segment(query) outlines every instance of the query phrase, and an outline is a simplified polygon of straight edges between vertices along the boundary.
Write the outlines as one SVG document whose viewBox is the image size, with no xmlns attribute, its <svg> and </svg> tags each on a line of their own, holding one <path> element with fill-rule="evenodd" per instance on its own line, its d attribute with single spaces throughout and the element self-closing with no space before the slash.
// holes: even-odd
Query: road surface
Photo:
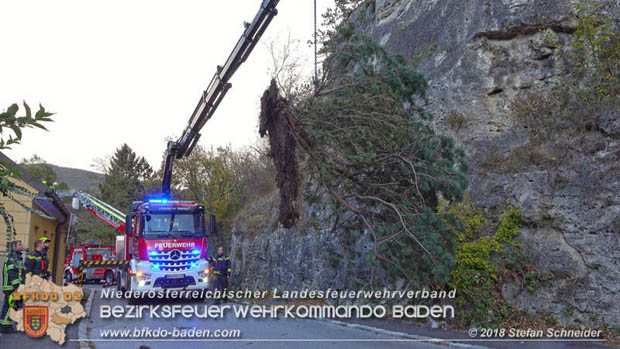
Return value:
<svg viewBox="0 0 620 349">
<path fill-rule="evenodd" d="M 193 342 L 188 341 L 181 345 L 195 346 L 206 344 L 211 348 L 291 348 L 318 348 L 331 347 L 360 349 L 381 347 L 390 348 L 440 348 L 436 344 L 411 341 L 405 338 L 375 333 L 360 329 L 346 327 L 325 321 L 298 319 L 270 319 L 236 318 L 232 313 L 220 319 L 205 319 L 177 317 L 173 319 L 124 319 L 109 319 L 100 317 L 100 305 L 128 305 L 124 299 L 101 299 L 101 291 L 96 291 L 93 301 L 87 329 L 88 346 L 97 349 L 116 348 L 120 346 L 137 348 L 144 344 L 151 348 L 179 348 L 181 338 L 136 338 L 110 339 L 112 331 L 129 330 L 132 335 L 147 328 L 151 330 L 166 330 L 170 332 L 193 329 L 207 329 L 212 332 L 217 330 L 239 331 L 238 338 L 192 338 Z M 177 301 L 173 304 L 190 305 L 211 305 L 211 301 L 200 303 L 188 301 Z M 164 303 L 150 302 L 147 305 Z M 235 303 L 228 303 L 231 307 Z"/>
<path fill-rule="evenodd" d="M 180 349 L 201 346 L 207 346 L 211 348 L 320 348 L 328 347 L 339 348 L 406 348 L 435 349 L 446 348 L 448 343 L 437 344 L 397 335 L 404 332 L 426 338 L 457 338 L 452 343 L 461 348 L 511 348 L 528 349 L 532 348 L 557 349 L 610 348 L 599 343 L 587 342 L 476 342 L 468 341 L 468 336 L 464 333 L 418 328 L 406 324 L 385 320 L 366 321 L 366 325 L 383 328 L 389 331 L 363 329 L 344 326 L 327 321 L 284 318 L 272 319 L 236 318 L 232 313 L 222 319 L 205 319 L 177 317 L 173 319 L 152 319 L 146 316 L 141 319 L 112 319 L 102 318 L 100 312 L 101 306 L 111 305 L 126 306 L 128 301 L 121 299 L 102 299 L 101 295 L 102 289 L 100 285 L 87 284 L 83 286 L 93 293 L 89 317 L 67 327 L 65 348 L 95 348 L 100 349 L 115 348 L 139 348 L 144 349 L 169 348 Z M 59 348 L 47 335 L 40 338 L 31 338 L 21 333 L 0 335 L 0 347 L 37 349 L 42 348 Z M 154 333 L 157 329 L 172 333 L 190 329 L 209 330 L 211 337 L 173 338 L 169 335 L 161 338 L 156 338 Z M 211 300 L 201 303 L 186 301 L 175 301 L 177 305 L 212 305 Z M 232 335 L 227 338 L 213 338 L 215 330 L 226 330 Z M 135 336 L 138 332 L 151 330 L 151 336 Z M 145 305 L 163 305 L 168 303 L 149 302 Z M 120 331 L 128 331 L 123 338 L 118 337 Z"/>
</svg>

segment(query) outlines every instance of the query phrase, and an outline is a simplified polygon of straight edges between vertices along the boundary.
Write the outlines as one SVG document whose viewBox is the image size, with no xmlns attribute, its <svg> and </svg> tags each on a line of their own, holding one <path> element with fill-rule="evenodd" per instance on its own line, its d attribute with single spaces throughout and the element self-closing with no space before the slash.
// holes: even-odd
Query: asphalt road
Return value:
<svg viewBox="0 0 620 349">
<path fill-rule="evenodd" d="M 283 318 L 270 319 L 236 318 L 233 314 L 219 319 L 184 318 L 179 316 L 173 319 L 152 319 L 147 316 L 141 319 L 108 319 L 100 317 L 101 305 L 124 306 L 128 304 L 125 299 L 101 299 L 101 286 L 92 284 L 83 286 L 94 294 L 89 317 L 67 327 L 65 348 L 136 348 L 145 349 L 207 346 L 214 348 L 322 348 L 326 347 L 347 348 L 446 348 L 445 342 L 441 345 L 396 335 L 392 333 L 406 333 L 427 338 L 459 339 L 457 345 L 462 347 L 473 346 L 503 349 L 508 348 L 528 349 L 533 348 L 555 349 L 568 348 L 610 348 L 599 343 L 587 342 L 470 342 L 466 333 L 416 327 L 397 321 L 384 320 L 354 321 L 360 324 L 376 328 L 384 328 L 393 334 L 371 330 L 345 326 L 326 321 Z M 153 335 L 133 337 L 139 331 L 144 331 L 144 328 L 166 330 L 170 332 L 195 329 L 214 331 L 219 330 L 238 331 L 239 335 L 234 338 L 174 338 L 170 336 L 157 338 Z M 0 335 L 0 348 L 55 348 L 59 346 L 47 336 L 34 339 L 21 333 Z M 122 338 L 111 338 L 109 331 L 130 330 L 129 335 Z M 211 301 L 200 303 L 188 301 L 177 301 L 172 304 L 185 305 L 211 305 Z M 162 305 L 170 303 L 158 302 L 150 302 L 146 305 Z"/>
<path fill-rule="evenodd" d="M 89 347 L 98 349 L 123 347 L 138 348 L 143 344 L 151 348 L 173 348 L 178 349 L 180 344 L 194 346 L 206 344 L 211 348 L 291 348 L 322 348 L 326 347 L 351 348 L 374 348 L 378 347 L 393 348 L 440 348 L 435 344 L 418 342 L 359 329 L 346 327 L 325 321 L 294 319 L 271 319 L 237 318 L 233 315 L 218 319 L 203 319 L 178 317 L 174 319 L 113 319 L 100 318 L 100 305 L 126 305 L 127 301 L 116 299 L 102 299 L 98 291 L 93 301 L 87 333 Z M 149 338 L 112 340 L 104 335 L 105 331 L 122 329 L 134 331 L 146 327 L 153 329 L 164 329 L 169 331 L 194 328 L 214 330 L 240 330 L 240 338 L 217 338 L 193 339 L 202 343 L 183 342 L 178 338 L 174 339 L 169 337 L 164 339 Z M 178 301 L 173 304 L 211 305 L 210 301 L 199 303 L 188 301 Z M 162 304 L 149 302 L 149 304 Z"/>
</svg>

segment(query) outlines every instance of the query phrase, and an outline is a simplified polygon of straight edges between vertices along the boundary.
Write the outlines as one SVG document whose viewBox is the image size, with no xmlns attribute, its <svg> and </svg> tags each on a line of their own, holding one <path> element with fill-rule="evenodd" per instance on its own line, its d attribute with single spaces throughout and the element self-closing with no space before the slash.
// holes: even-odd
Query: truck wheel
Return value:
<svg viewBox="0 0 620 349">
<path fill-rule="evenodd" d="M 114 281 L 114 275 L 112 271 L 110 270 L 108 270 L 105 272 L 104 279 L 106 283 L 110 283 Z"/>
<path fill-rule="evenodd" d="M 68 271 L 66 271 L 64 275 L 64 281 L 67 283 L 71 283 L 72 281 L 72 274 Z"/>
</svg>

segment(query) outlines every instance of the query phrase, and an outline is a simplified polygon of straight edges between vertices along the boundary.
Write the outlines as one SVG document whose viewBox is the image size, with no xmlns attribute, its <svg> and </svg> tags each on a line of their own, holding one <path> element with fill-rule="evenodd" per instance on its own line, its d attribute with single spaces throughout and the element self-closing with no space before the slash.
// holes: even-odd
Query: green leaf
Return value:
<svg viewBox="0 0 620 349">
<path fill-rule="evenodd" d="M 32 112 L 31 114 L 31 109 L 25 101 L 23 101 L 23 103 L 26 113 L 26 118 L 31 118 Z"/>
<path fill-rule="evenodd" d="M 7 112 L 9 115 L 14 117 L 17 112 L 19 108 L 17 104 L 13 104 L 8 108 Z"/>
<path fill-rule="evenodd" d="M 40 103 L 39 108 L 40 108 L 35 115 L 35 119 L 39 119 L 44 116 L 42 115 L 45 113 L 45 109 Z"/>
<path fill-rule="evenodd" d="M 36 113 L 35 118 L 36 119 L 42 121 L 52 121 L 50 120 L 44 120 L 47 118 L 50 116 L 51 116 L 55 113 L 52 113 L 46 112 L 45 108 L 41 105 L 39 105 L 40 108 L 38 112 Z"/>
<path fill-rule="evenodd" d="M 19 125 L 11 125 L 10 127 L 13 131 L 18 139 L 21 139 L 22 137 L 22 133 L 20 128 Z"/>
<path fill-rule="evenodd" d="M 36 122 L 29 123 L 31 124 L 29 125 L 34 126 L 36 127 L 47 131 L 47 129 L 42 125 Z"/>
</svg>

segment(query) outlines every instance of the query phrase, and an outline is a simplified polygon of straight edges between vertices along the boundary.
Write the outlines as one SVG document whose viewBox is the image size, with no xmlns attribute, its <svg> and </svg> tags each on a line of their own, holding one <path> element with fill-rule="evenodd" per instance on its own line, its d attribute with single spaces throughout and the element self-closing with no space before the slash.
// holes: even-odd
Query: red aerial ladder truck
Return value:
<svg viewBox="0 0 620 349">
<path fill-rule="evenodd" d="M 116 260 L 116 253 L 115 246 L 104 246 L 94 243 L 87 243 L 71 247 L 69 254 L 65 259 L 64 268 L 64 282 L 69 283 L 80 278 L 84 281 L 104 281 L 111 284 L 114 280 L 116 269 L 114 265 L 107 265 L 102 263 L 100 267 L 96 268 L 89 268 L 81 271 L 83 275 L 80 275 L 79 267 L 82 262 L 87 261 L 93 261 L 104 262 Z"/>
<path fill-rule="evenodd" d="M 116 258 L 120 261 L 128 261 L 128 265 L 117 269 L 116 276 L 118 290 L 144 291 L 170 289 L 208 289 L 207 235 L 217 233 L 215 218 L 212 214 L 207 228 L 204 207 L 192 201 L 175 201 L 170 198 L 170 191 L 173 161 L 188 156 L 196 145 L 200 137 L 200 130 L 212 116 L 227 92 L 231 87 L 230 78 L 248 57 L 277 12 L 276 7 L 280 0 L 263 0 L 261 7 L 251 23 L 244 23 L 244 32 L 223 66 L 218 66 L 216 72 L 193 112 L 185 129 L 178 139 L 167 144 L 163 169 L 161 196 L 144 201 L 134 202 L 132 211 L 123 218 L 119 211 L 91 196 L 80 196 L 82 203 L 93 213 L 117 229 L 124 231 L 123 235 L 117 237 Z"/>
<path fill-rule="evenodd" d="M 116 265 L 100 262 L 116 261 L 116 246 L 102 246 L 94 242 L 71 246 L 68 256 L 65 258 L 64 269 L 64 280 L 68 283 L 75 281 L 85 282 L 91 280 L 99 281 L 103 280 L 108 283 L 110 283 L 115 280 L 116 272 Z M 78 191 L 60 191 L 58 194 L 60 198 L 73 197 L 72 207 L 77 210 L 80 206 L 80 203 L 90 212 L 123 234 L 125 231 L 125 214 L 119 210 L 87 193 Z M 86 262 L 95 262 L 99 261 L 96 268 L 89 268 L 84 270 L 80 270 L 80 266 Z"/>
</svg>

